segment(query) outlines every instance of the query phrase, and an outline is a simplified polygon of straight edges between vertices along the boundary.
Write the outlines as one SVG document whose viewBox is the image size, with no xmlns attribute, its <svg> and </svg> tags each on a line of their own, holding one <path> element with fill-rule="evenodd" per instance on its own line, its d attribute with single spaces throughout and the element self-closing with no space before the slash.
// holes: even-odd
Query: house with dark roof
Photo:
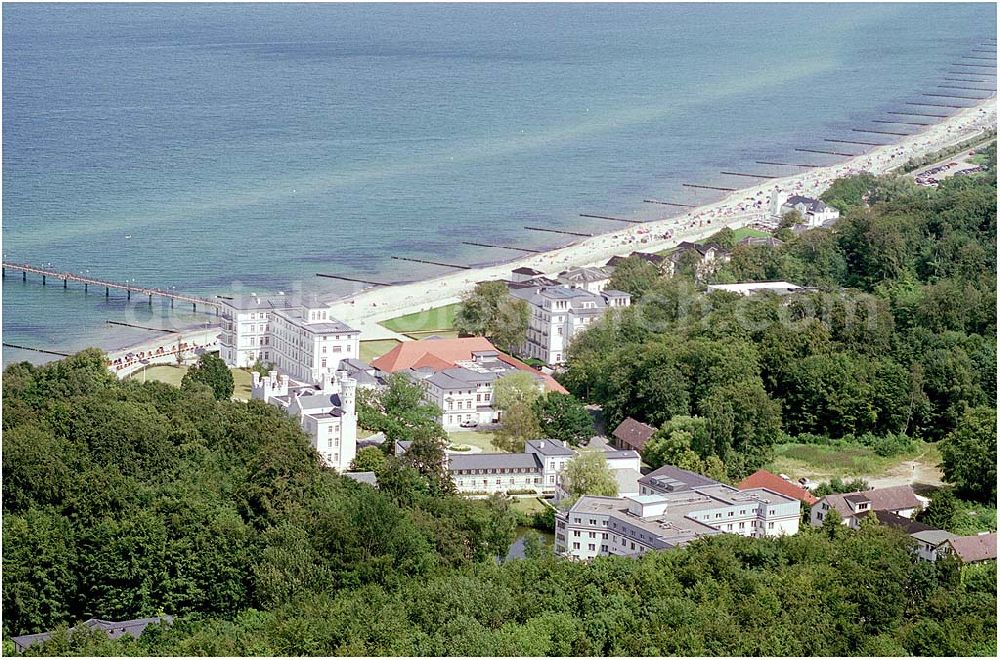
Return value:
<svg viewBox="0 0 1000 660">
<path fill-rule="evenodd" d="M 694 262 L 696 279 L 701 279 L 713 272 L 722 264 L 731 260 L 731 253 L 720 245 L 716 243 L 699 244 L 685 241 L 678 244 L 669 256 L 666 274 L 674 277 L 683 261 L 690 259 Z"/>
<path fill-rule="evenodd" d="M 660 495 L 677 492 L 687 491 L 700 487 L 720 485 L 720 482 L 700 474 L 669 465 L 665 465 L 644 476 L 639 481 L 641 495 Z"/>
<path fill-rule="evenodd" d="M 561 284 L 574 288 L 580 288 L 594 294 L 598 294 L 609 287 L 611 275 L 608 269 L 592 267 L 581 267 L 571 269 L 564 271 L 558 275 L 558 279 Z"/>
<path fill-rule="evenodd" d="M 811 525 L 820 527 L 831 510 L 836 510 L 840 515 L 843 523 L 854 529 L 859 527 L 861 518 L 871 512 L 889 512 L 905 518 L 911 518 L 924 505 L 909 485 L 897 486 L 843 494 L 826 495 L 811 507 Z"/>
<path fill-rule="evenodd" d="M 644 448 L 646 443 L 657 430 L 656 428 L 638 421 L 630 417 L 626 417 L 615 429 L 612 433 L 612 436 L 616 442 L 617 446 L 623 449 L 631 449 L 641 453 Z"/>
<path fill-rule="evenodd" d="M 153 625 L 172 624 L 173 616 L 168 616 L 144 618 L 122 621 L 113 621 L 94 618 L 89 619 L 81 624 L 68 629 L 70 637 L 76 630 L 83 628 L 103 631 L 113 640 L 128 635 L 138 639 L 148 626 Z M 10 638 L 14 645 L 17 652 L 21 653 L 32 646 L 43 643 L 53 637 L 54 631 L 16 636 Z"/>
<path fill-rule="evenodd" d="M 797 499 L 808 506 L 815 504 L 819 499 L 804 488 L 768 471 L 762 469 L 757 471 L 744 479 L 737 485 L 738 489 L 743 490 L 757 488 L 765 488 L 783 495 Z"/>
<path fill-rule="evenodd" d="M 804 228 L 812 228 L 832 225 L 840 216 L 839 210 L 826 204 L 820 200 L 799 195 L 791 195 L 781 205 L 777 215 L 782 216 L 790 212 L 798 212 L 803 219 Z"/>
<path fill-rule="evenodd" d="M 942 547 L 953 553 L 964 563 L 978 563 L 997 559 L 997 533 L 993 532 L 970 536 L 965 536 L 949 539 L 943 543 Z"/>
</svg>

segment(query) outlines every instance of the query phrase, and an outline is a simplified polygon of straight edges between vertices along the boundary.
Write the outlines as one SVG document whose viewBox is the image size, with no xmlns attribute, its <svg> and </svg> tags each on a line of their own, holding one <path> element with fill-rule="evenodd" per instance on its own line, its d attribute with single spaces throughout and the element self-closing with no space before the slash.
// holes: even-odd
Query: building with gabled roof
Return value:
<svg viewBox="0 0 1000 660">
<path fill-rule="evenodd" d="M 797 499 L 809 506 L 817 502 L 818 498 L 804 488 L 768 471 L 761 469 L 742 480 L 736 487 L 741 490 L 757 488 L 765 488 L 783 495 Z"/>
<path fill-rule="evenodd" d="M 941 545 L 953 553 L 964 563 L 977 563 L 997 559 L 997 533 L 993 532 L 970 536 L 965 536 L 949 539 Z"/>
<path fill-rule="evenodd" d="M 91 618 L 79 625 L 68 629 L 69 635 L 81 628 L 104 631 L 112 641 L 127 635 L 138 639 L 149 625 L 173 624 L 173 616 L 166 615 L 161 617 L 151 617 L 120 621 L 114 621 L 95 618 Z M 14 636 L 10 638 L 17 652 L 21 653 L 32 646 L 46 642 L 54 636 L 54 631 L 24 635 Z"/>
<path fill-rule="evenodd" d="M 425 400 L 441 409 L 440 423 L 447 430 L 457 430 L 463 427 L 493 424 L 499 421 L 499 414 L 493 407 L 493 389 L 496 381 L 505 376 L 521 371 L 529 374 L 536 380 L 539 390 L 566 393 L 565 389 L 549 375 L 531 368 L 519 360 L 499 351 L 483 336 L 453 339 L 433 338 L 401 343 L 388 353 L 373 361 L 372 367 L 384 372 L 402 373 L 425 388 Z"/>
<path fill-rule="evenodd" d="M 643 450 L 647 441 L 656 433 L 657 429 L 653 427 L 638 421 L 630 417 L 626 417 L 612 432 L 612 436 L 620 448 L 627 449 L 631 449 L 641 453 Z"/>
<path fill-rule="evenodd" d="M 909 485 L 897 486 L 843 494 L 833 494 L 825 496 L 811 507 L 811 525 L 820 526 L 830 510 L 836 509 L 841 517 L 843 523 L 852 528 L 859 528 L 860 518 L 872 511 L 887 511 L 908 519 L 924 505 Z"/>
<path fill-rule="evenodd" d="M 566 270 L 558 275 L 559 282 L 572 288 L 580 288 L 594 294 L 598 294 L 609 287 L 611 276 L 607 269 L 594 267 L 580 267 Z"/>
</svg>

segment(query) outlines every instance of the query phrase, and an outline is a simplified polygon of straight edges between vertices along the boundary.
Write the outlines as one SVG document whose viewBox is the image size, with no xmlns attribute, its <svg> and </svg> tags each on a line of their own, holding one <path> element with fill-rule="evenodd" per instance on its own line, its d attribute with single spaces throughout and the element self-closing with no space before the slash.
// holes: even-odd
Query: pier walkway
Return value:
<svg viewBox="0 0 1000 660">
<path fill-rule="evenodd" d="M 51 269 L 34 266 L 30 264 L 2 261 L 2 268 L 3 278 L 7 276 L 7 270 L 11 270 L 22 274 L 22 280 L 26 281 L 29 273 L 41 276 L 44 286 L 48 277 L 63 281 L 63 287 L 67 288 L 69 282 L 83 283 L 85 290 L 91 285 L 105 288 L 105 297 L 109 296 L 111 289 L 125 291 L 130 300 L 133 293 L 148 296 L 150 305 L 154 296 L 170 300 L 172 306 L 177 302 L 190 303 L 195 312 L 199 305 L 219 310 L 219 301 L 162 289 L 90 277 L 68 272 L 61 272 Z"/>
</svg>

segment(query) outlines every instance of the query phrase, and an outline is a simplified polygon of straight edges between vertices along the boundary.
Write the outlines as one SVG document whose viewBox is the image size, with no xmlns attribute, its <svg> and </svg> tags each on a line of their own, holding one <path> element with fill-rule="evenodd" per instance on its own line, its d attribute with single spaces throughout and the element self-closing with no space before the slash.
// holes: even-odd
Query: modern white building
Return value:
<svg viewBox="0 0 1000 660">
<path fill-rule="evenodd" d="M 357 423 L 356 402 L 357 380 L 349 376 L 347 370 L 321 374 L 320 382 L 318 386 L 295 384 L 285 375 L 273 370 L 265 377 L 254 371 L 252 385 L 252 398 L 280 407 L 298 420 L 301 427 L 310 438 L 313 448 L 318 452 L 326 466 L 342 472 L 347 470 L 355 457 L 357 449 Z"/>
<path fill-rule="evenodd" d="M 628 307 L 631 301 L 629 293 L 608 289 L 595 294 L 585 288 L 574 288 L 567 286 L 513 287 L 509 288 L 511 295 L 529 303 L 531 314 L 526 339 L 520 350 L 523 356 L 539 359 L 547 364 L 556 365 L 564 363 L 569 341 L 580 331 L 588 327 L 601 318 L 609 309 Z"/>
<path fill-rule="evenodd" d="M 774 536 L 797 533 L 800 516 L 800 501 L 762 488 L 741 490 L 701 477 L 694 486 L 673 478 L 675 491 L 650 493 L 616 498 L 583 496 L 568 510 L 556 515 L 556 552 L 577 559 L 586 560 L 601 555 L 637 556 L 649 551 L 681 547 L 698 538 L 726 533 L 755 537 Z"/>
</svg>

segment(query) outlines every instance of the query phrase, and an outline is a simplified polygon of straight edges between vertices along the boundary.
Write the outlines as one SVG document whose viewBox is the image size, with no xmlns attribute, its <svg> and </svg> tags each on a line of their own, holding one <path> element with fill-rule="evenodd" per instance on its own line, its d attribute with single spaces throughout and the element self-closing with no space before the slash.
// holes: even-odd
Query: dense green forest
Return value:
<svg viewBox="0 0 1000 660">
<path fill-rule="evenodd" d="M 404 464 L 389 495 L 322 469 L 293 420 L 264 404 L 216 401 L 209 386 L 193 383 L 180 390 L 160 383 L 117 382 L 106 370 L 99 352 L 87 352 L 38 369 L 20 364 L 7 369 L 4 381 L 4 636 L 64 626 L 92 615 L 115 619 L 169 613 L 179 617 L 170 629 L 151 629 L 139 640 L 110 641 L 102 634 L 60 635 L 31 654 L 315 655 L 672 655 L 994 654 L 995 648 L 995 564 L 960 568 L 956 562 L 920 563 L 911 555 L 907 536 L 877 525 L 857 533 L 837 527 L 804 531 L 795 537 L 762 540 L 731 536 L 714 537 L 674 552 L 648 554 L 640 559 L 602 558 L 589 565 L 569 562 L 529 544 L 527 559 L 499 562 L 514 534 L 515 519 L 501 500 L 475 501 L 428 491 L 426 478 Z"/>
<path fill-rule="evenodd" d="M 323 469 L 295 421 L 263 403 L 219 400 L 211 387 L 192 377 L 180 387 L 114 379 L 95 350 L 43 366 L 12 365 L 3 378 L 3 637 L 70 626 L 91 616 L 114 619 L 172 614 L 175 625 L 112 642 L 102 634 L 58 635 L 30 655 L 996 655 L 996 562 L 963 567 L 953 560 L 922 564 L 910 552 L 912 540 L 896 530 L 868 524 L 858 533 L 833 525 L 774 540 L 717 535 L 676 551 L 577 563 L 555 557 L 532 541 L 524 559 L 501 561 L 522 520 L 503 498 L 474 501 L 453 495 L 440 464 L 440 431 L 401 385 L 363 408 L 369 422 L 419 447 L 410 459 L 379 458 L 379 490 Z M 820 289 L 788 298 L 704 295 L 686 278 L 652 280 L 636 306 L 588 331 L 573 345 L 564 383 L 581 398 L 601 403 L 613 424 L 628 414 L 663 427 L 662 457 L 694 456 L 712 473 L 737 478 L 763 463 L 778 436 L 883 444 L 886 452 L 914 437 L 943 442 L 946 475 L 964 495 L 995 501 L 995 395 L 995 177 L 949 181 L 934 191 L 865 176 L 837 183 L 828 196 L 845 210 L 838 229 L 806 231 L 775 249 L 738 247 L 718 279 L 787 279 Z"/>
<path fill-rule="evenodd" d="M 996 169 L 986 175 L 946 179 L 938 189 L 917 187 L 909 178 L 862 175 L 837 181 L 823 197 L 843 211 L 833 229 L 819 228 L 796 234 L 785 228 L 777 233 L 785 241 L 777 247 L 737 245 L 728 228 L 711 239 L 733 248 L 731 261 L 714 272 L 708 282 L 785 280 L 811 288 L 786 297 L 762 293 L 748 298 L 719 290 L 708 294 L 691 277 L 632 279 L 639 288 L 637 303 L 582 333 L 570 346 L 568 364 L 560 379 L 579 398 L 602 405 L 611 428 L 628 415 L 658 427 L 671 421 L 673 440 L 665 454 L 676 457 L 692 451 L 702 461 L 721 459 L 730 478 L 738 479 L 767 463 L 775 442 L 846 443 L 866 445 L 885 456 L 905 450 L 915 438 L 937 442 L 994 413 L 996 394 Z M 972 498 L 996 499 L 993 492 L 965 492 Z"/>
</svg>

